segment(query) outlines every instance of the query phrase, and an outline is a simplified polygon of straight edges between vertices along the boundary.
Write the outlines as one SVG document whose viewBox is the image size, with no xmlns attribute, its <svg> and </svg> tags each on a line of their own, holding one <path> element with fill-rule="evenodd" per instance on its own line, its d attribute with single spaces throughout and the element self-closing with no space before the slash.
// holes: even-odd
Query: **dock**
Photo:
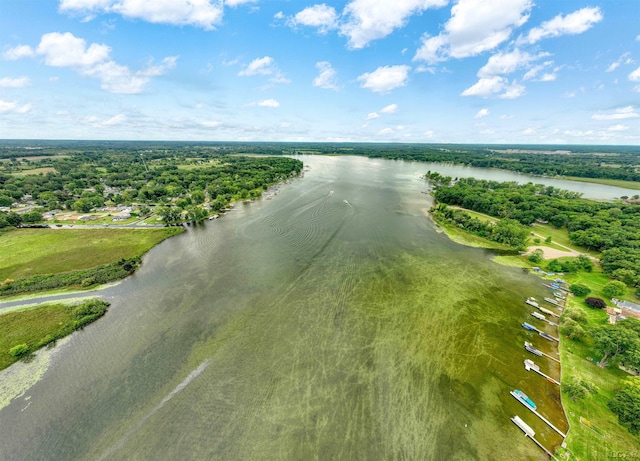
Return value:
<svg viewBox="0 0 640 461">
<path fill-rule="evenodd" d="M 536 298 L 528 298 L 525 302 L 527 304 L 532 306 L 539 310 L 545 314 L 554 316 L 559 318 L 561 316 L 560 315 L 545 308 L 540 306 L 535 299 Z"/>
<path fill-rule="evenodd" d="M 529 359 L 525 359 L 524 362 L 525 369 L 528 371 L 532 370 L 539 374 L 548 380 L 548 381 L 557 385 L 561 385 L 559 384 L 561 383 L 542 372 L 540 370 L 539 366 Z"/>
<path fill-rule="evenodd" d="M 525 301 L 525 302 L 530 305 L 534 307 L 539 308 L 539 305 L 535 299 L 536 298 L 530 297 Z"/>
<path fill-rule="evenodd" d="M 558 459 L 538 441 L 535 438 L 535 433 L 532 428 L 527 425 L 518 415 L 515 416 L 509 419 L 524 432 L 525 436 L 530 438 L 537 445 L 549 456 L 556 461 Z"/>
<path fill-rule="evenodd" d="M 564 438 L 566 438 L 566 434 L 562 432 L 555 426 L 549 421 L 534 409 L 531 406 L 527 405 L 523 399 L 513 391 L 510 391 L 510 394 L 524 406 L 537 416 L 556 432 Z"/>
<path fill-rule="evenodd" d="M 549 320 L 543 315 L 536 312 L 532 312 L 531 315 L 536 318 L 549 324 L 553 326 L 557 326 L 559 325 Z"/>
<path fill-rule="evenodd" d="M 528 330 L 532 331 L 536 331 L 542 337 L 548 340 L 553 341 L 559 342 L 559 338 L 554 337 L 543 331 L 528 323 L 524 322 L 522 325 L 522 327 Z"/>
<path fill-rule="evenodd" d="M 525 349 L 529 352 L 535 355 L 540 356 L 544 356 L 559 363 L 560 363 L 560 360 L 545 353 L 539 350 L 529 342 L 525 342 L 524 345 Z"/>
<path fill-rule="evenodd" d="M 544 300 L 561 308 L 563 307 L 557 300 L 549 297 L 545 297 Z"/>
</svg>

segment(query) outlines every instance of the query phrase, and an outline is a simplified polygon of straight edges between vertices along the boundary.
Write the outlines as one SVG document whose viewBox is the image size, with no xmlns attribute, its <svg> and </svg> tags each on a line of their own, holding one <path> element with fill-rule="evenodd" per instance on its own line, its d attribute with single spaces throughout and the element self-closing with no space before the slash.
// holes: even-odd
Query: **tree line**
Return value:
<svg viewBox="0 0 640 461">
<path fill-rule="evenodd" d="M 152 205 L 164 205 L 159 210 L 172 221 L 204 219 L 211 211 L 216 212 L 226 207 L 231 201 L 259 197 L 270 185 L 300 173 L 303 165 L 299 160 L 285 157 L 250 157 L 221 154 L 209 149 L 148 150 L 144 152 L 111 149 L 102 151 L 97 149 L 59 157 L 50 157 L 5 163 L 0 170 L 0 207 L 31 199 L 40 209 L 27 213 L 0 212 L 0 228 L 41 221 L 43 210 L 72 210 L 85 213 L 104 206 L 136 203 L 146 205 L 143 211 L 149 212 Z M 28 174 L 36 169 L 49 169 L 45 174 Z"/>
<path fill-rule="evenodd" d="M 532 145 L 521 148 L 511 145 L 435 144 L 375 143 L 300 143 L 186 142 L 164 142 L 142 141 L 138 142 L 90 141 L 12 141 L 10 145 L 0 146 L 0 159 L 16 159 L 31 155 L 44 156 L 54 156 L 62 152 L 69 155 L 107 153 L 112 154 L 125 151 L 138 155 L 147 152 L 161 153 L 166 152 L 199 151 L 223 155 L 236 154 L 284 155 L 307 154 L 332 155 L 360 155 L 374 158 L 458 164 L 483 168 L 495 168 L 537 175 L 554 176 L 569 176 L 640 181 L 640 153 L 636 146 L 563 146 L 560 152 L 558 146 Z"/>
<path fill-rule="evenodd" d="M 503 219 L 514 220 L 524 226 L 528 226 L 537 221 L 547 222 L 558 228 L 567 228 L 569 238 L 575 245 L 600 252 L 603 271 L 612 277 L 634 287 L 640 286 L 640 204 L 620 202 L 600 202 L 581 198 L 579 194 L 543 185 L 530 183 L 522 185 L 512 182 L 499 182 L 466 178 L 449 183 L 445 182 L 450 178 L 435 178 L 441 182 L 435 187 L 434 196 L 440 204 L 454 205 Z"/>
</svg>

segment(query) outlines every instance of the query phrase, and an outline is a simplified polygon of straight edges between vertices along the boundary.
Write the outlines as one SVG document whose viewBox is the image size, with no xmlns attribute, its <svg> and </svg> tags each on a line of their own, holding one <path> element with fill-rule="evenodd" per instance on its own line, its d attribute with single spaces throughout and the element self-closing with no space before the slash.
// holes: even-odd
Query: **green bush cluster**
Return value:
<svg viewBox="0 0 640 461">
<path fill-rule="evenodd" d="M 85 288 L 97 284 L 102 284 L 121 279 L 133 273 L 139 266 L 141 261 L 140 256 L 128 259 L 124 259 L 112 264 L 103 265 L 88 269 L 67 272 L 56 274 L 36 275 L 15 280 L 11 280 L 0 285 L 0 296 L 5 296 L 20 293 L 34 292 L 59 288 L 79 286 Z"/>
<path fill-rule="evenodd" d="M 514 249 L 521 250 L 526 247 L 526 243 L 529 233 L 527 229 L 515 220 L 506 218 L 502 219 L 496 223 L 484 222 L 474 217 L 469 216 L 466 212 L 450 208 L 443 204 L 439 204 L 435 209 L 431 210 L 435 216 L 460 228 L 468 232 L 479 236 L 505 245 Z"/>
<path fill-rule="evenodd" d="M 579 378 L 574 378 L 562 386 L 563 392 L 568 395 L 571 399 L 575 401 L 580 400 L 584 398 L 590 394 L 595 394 L 597 391 L 594 385 L 586 381 Z"/>
<path fill-rule="evenodd" d="M 640 435 L 640 377 L 630 377 L 625 380 L 621 388 L 616 392 L 616 396 L 608 404 L 609 407 L 618 417 L 620 424 L 626 427 L 633 434 L 637 436 Z"/>
<path fill-rule="evenodd" d="M 591 289 L 585 285 L 584 284 L 576 283 L 577 284 L 572 284 L 569 286 L 569 290 L 576 296 L 581 297 L 587 296 L 591 291 Z"/>
<path fill-rule="evenodd" d="M 82 328 L 105 314 L 110 303 L 97 299 L 92 299 L 79 304 L 68 306 L 69 320 L 58 325 L 55 330 L 50 332 L 40 339 L 31 343 L 22 343 L 9 348 L 8 353 L 17 360 L 34 352 L 39 349 L 52 343 Z"/>
</svg>

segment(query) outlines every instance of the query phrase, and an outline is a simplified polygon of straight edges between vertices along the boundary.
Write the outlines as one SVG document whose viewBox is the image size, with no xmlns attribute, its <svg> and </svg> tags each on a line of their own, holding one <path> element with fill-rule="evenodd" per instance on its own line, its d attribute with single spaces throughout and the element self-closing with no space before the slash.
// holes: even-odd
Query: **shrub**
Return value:
<svg viewBox="0 0 640 461">
<path fill-rule="evenodd" d="M 581 341 L 586 335 L 584 328 L 578 323 L 570 318 L 566 318 L 562 321 L 560 330 L 561 334 L 565 335 L 572 340 L 577 341 Z"/>
<path fill-rule="evenodd" d="M 622 282 L 628 285 L 633 285 L 638 278 L 635 271 L 628 269 L 621 268 L 614 270 L 611 274 L 613 278 Z"/>
<path fill-rule="evenodd" d="M 81 286 L 84 288 L 89 287 L 95 284 L 95 278 L 93 277 L 88 277 L 84 279 L 83 279 L 81 283 Z"/>
<path fill-rule="evenodd" d="M 536 249 L 529 255 L 528 260 L 536 264 L 541 262 L 543 259 L 544 254 L 543 250 L 539 249 Z"/>
<path fill-rule="evenodd" d="M 603 293 L 606 297 L 611 298 L 618 296 L 622 296 L 626 290 L 626 286 L 623 282 L 617 281 L 613 281 L 606 284 L 603 289 Z"/>
<path fill-rule="evenodd" d="M 563 385 L 562 389 L 572 400 L 576 401 L 581 399 L 587 396 L 587 395 L 596 393 L 596 388 L 590 383 L 579 378 L 575 378 Z"/>
<path fill-rule="evenodd" d="M 606 304 L 606 303 L 602 298 L 589 297 L 585 299 L 585 303 L 589 306 L 593 308 L 601 309 L 605 309 L 607 305 Z"/>
<path fill-rule="evenodd" d="M 15 357 L 21 357 L 25 355 L 29 352 L 29 349 L 27 345 L 27 344 L 22 343 L 24 344 L 20 344 L 13 347 L 9 350 L 9 354 Z"/>
<path fill-rule="evenodd" d="M 547 265 L 547 267 L 548 271 L 553 272 L 561 272 L 563 269 L 562 265 L 558 259 L 552 259 Z"/>
<path fill-rule="evenodd" d="M 620 424 L 626 427 L 633 435 L 640 435 L 640 377 L 632 377 L 624 380 L 622 388 L 616 392 L 614 399 L 608 402 L 608 406 L 618 417 Z"/>
<path fill-rule="evenodd" d="M 564 313 L 563 318 L 567 318 L 579 323 L 583 324 L 587 322 L 587 317 L 585 312 L 581 309 L 571 308 L 567 308 Z"/>
<path fill-rule="evenodd" d="M 569 290 L 575 295 L 581 297 L 587 296 L 591 291 L 586 285 L 578 283 L 570 285 Z"/>
</svg>

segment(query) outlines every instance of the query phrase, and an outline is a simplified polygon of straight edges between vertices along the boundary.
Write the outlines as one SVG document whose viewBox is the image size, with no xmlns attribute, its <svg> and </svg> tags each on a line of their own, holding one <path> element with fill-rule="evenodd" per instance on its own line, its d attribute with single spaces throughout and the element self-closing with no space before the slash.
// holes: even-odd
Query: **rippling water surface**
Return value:
<svg viewBox="0 0 640 461">
<path fill-rule="evenodd" d="M 543 414 L 566 430 L 557 387 L 523 369 L 523 340 L 530 339 L 549 354 L 552 345 L 525 332 L 519 325 L 531 318 L 524 302 L 527 296 L 546 295 L 538 278 L 490 262 L 490 252 L 459 246 L 437 232 L 424 211 L 431 205 L 419 177 L 427 170 L 421 164 L 348 157 L 302 157 L 312 170 L 286 187 L 273 199 L 241 205 L 222 219 L 196 227 L 159 245 L 146 256 L 140 272 L 104 294 L 113 304 L 105 317 L 67 340 L 52 356 L 40 380 L 0 411 L 0 460 L 305 460 L 309 459 L 388 460 L 546 459 L 508 419 L 519 413 L 548 447 L 560 443 L 560 438 L 508 394 L 517 387 L 528 393 Z M 559 371 L 551 360 L 535 358 L 544 370 L 556 378 Z"/>
</svg>

